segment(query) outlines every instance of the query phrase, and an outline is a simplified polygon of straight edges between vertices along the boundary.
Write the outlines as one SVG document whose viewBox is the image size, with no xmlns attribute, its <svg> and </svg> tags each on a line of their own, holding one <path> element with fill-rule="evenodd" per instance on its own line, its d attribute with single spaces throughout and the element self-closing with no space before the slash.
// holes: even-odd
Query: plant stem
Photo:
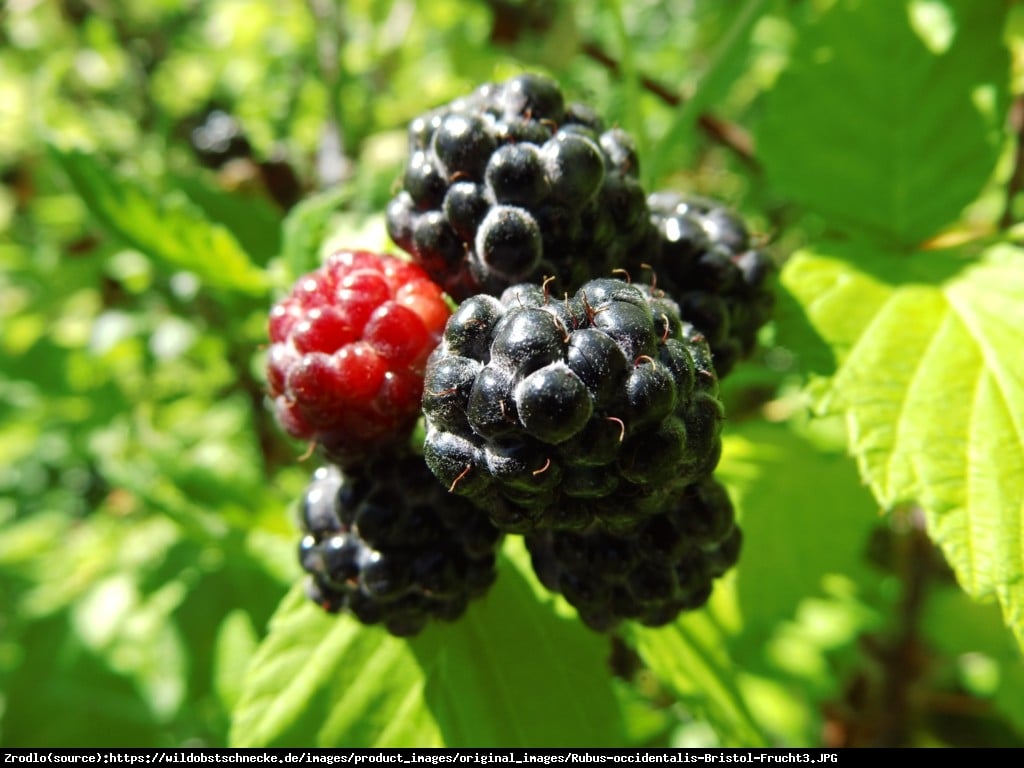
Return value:
<svg viewBox="0 0 1024 768">
<path fill-rule="evenodd" d="M 826 747 L 912 747 L 914 734 L 926 704 L 919 695 L 929 660 L 929 652 L 920 632 L 920 623 L 935 570 L 935 548 L 924 528 L 923 514 L 918 507 L 893 511 L 891 567 L 903 587 L 894 617 L 895 627 L 891 633 L 864 636 L 860 641 L 868 662 L 848 682 L 843 701 L 830 716 Z"/>
<path fill-rule="evenodd" d="M 1007 185 L 1005 206 L 1000 221 L 1000 229 L 1007 229 L 1015 224 L 1014 204 L 1017 197 L 1024 189 L 1024 97 L 1018 97 L 1009 109 L 1009 123 L 1016 140 L 1013 171 Z"/>
</svg>

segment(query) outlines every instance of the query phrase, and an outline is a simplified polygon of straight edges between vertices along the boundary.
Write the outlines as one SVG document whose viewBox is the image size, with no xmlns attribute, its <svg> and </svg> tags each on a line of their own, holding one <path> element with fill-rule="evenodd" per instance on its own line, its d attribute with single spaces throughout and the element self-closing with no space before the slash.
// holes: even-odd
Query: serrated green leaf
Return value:
<svg viewBox="0 0 1024 768">
<path fill-rule="evenodd" d="M 974 200 L 991 175 L 1002 148 L 1009 89 L 1009 56 L 1002 40 L 1006 4 L 959 0 L 876 2 L 840 0 L 815 23 L 802 30 L 788 67 L 766 97 L 764 117 L 758 132 L 758 152 L 768 177 L 779 193 L 826 217 L 831 226 L 903 246 L 913 246 L 956 221 L 963 208 Z"/>
<path fill-rule="evenodd" d="M 265 294 L 269 286 L 265 273 L 255 266 L 229 230 L 208 220 L 183 196 L 170 196 L 157 202 L 134 180 L 100 165 L 92 155 L 78 150 L 62 150 L 50 144 L 49 152 L 66 174 L 78 195 L 103 227 L 130 246 L 177 269 L 194 272 L 207 286 L 259 296 Z"/>
<path fill-rule="evenodd" d="M 325 614 L 310 602 L 298 584 L 285 597 L 271 621 L 269 634 L 252 659 L 233 718 L 229 742 L 236 747 L 271 746 L 440 746 L 438 731 L 425 709 L 417 705 L 422 693 L 422 680 L 407 644 L 379 630 L 364 628 L 347 616 L 335 617 Z"/>
<path fill-rule="evenodd" d="M 455 623 L 430 625 L 421 635 L 409 640 L 394 638 L 378 628 L 362 626 L 348 616 L 329 617 L 310 603 L 299 586 L 288 595 L 272 621 L 270 632 L 254 658 L 233 723 L 231 743 L 238 746 L 514 746 L 621 746 L 624 732 L 615 693 L 604 662 L 605 642 L 578 623 L 555 615 L 550 606 L 538 601 L 533 589 L 511 560 L 504 559 L 499 579 L 490 592 Z"/>
<path fill-rule="evenodd" d="M 905 503 L 919 503 L 926 512 L 930 535 L 941 546 L 965 590 L 977 599 L 998 598 L 1006 620 L 1024 646 L 1024 358 L 1024 251 L 997 245 L 974 263 L 952 253 L 922 253 L 906 260 L 851 245 L 798 254 L 784 267 L 783 282 L 806 309 L 810 322 L 836 352 L 840 367 L 826 384 L 818 407 L 845 412 L 850 434 L 850 448 L 875 496 L 887 509 Z"/>
</svg>

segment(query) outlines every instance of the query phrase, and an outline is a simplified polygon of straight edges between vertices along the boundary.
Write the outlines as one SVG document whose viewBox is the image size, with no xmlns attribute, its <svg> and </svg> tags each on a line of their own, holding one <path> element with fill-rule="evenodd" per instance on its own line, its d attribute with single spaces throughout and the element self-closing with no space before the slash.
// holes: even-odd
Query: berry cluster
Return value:
<svg viewBox="0 0 1024 768">
<path fill-rule="evenodd" d="M 386 209 L 386 227 L 404 257 L 347 251 L 332 255 L 322 268 L 302 278 L 271 312 L 267 376 L 278 419 L 288 434 L 314 442 L 326 460 L 308 486 L 302 506 L 300 557 L 311 599 L 329 612 L 346 611 L 365 624 L 380 624 L 395 635 L 417 634 L 431 619 L 454 620 L 494 581 L 496 549 L 505 535 L 523 535 L 541 583 L 574 605 L 586 626 L 606 632 L 626 619 L 657 627 L 706 602 L 715 580 L 736 564 L 742 538 L 727 491 L 713 476 L 720 457 L 724 410 L 719 394 L 720 379 L 751 352 L 772 308 L 772 264 L 736 215 L 716 203 L 661 191 L 647 196 L 638 179 L 638 156 L 628 133 L 604 124 L 587 105 L 568 104 L 555 81 L 529 73 L 478 89 L 411 121 L 408 157 L 399 190 Z M 421 418 L 423 444 L 411 440 Z M 459 304 L 452 314 L 443 294 Z"/>
<path fill-rule="evenodd" d="M 469 601 L 484 594 L 496 577 L 495 557 L 500 535 L 466 500 L 446 494 L 417 455 L 406 451 L 393 455 L 381 456 L 356 469 L 344 473 L 333 464 L 317 468 L 307 488 L 302 503 L 300 524 L 304 534 L 299 546 L 300 564 L 310 576 L 306 589 L 311 599 L 328 612 L 349 611 L 363 624 L 383 624 L 390 633 L 400 636 L 417 634 L 431 618 L 451 621 L 462 615 Z"/>
<path fill-rule="evenodd" d="M 775 271 L 774 263 L 764 251 L 753 246 L 746 226 L 736 214 L 715 201 L 662 191 L 651 194 L 648 199 L 651 220 L 658 232 L 658 246 L 647 256 L 658 286 L 678 301 L 683 319 L 696 325 L 708 340 L 719 377 L 727 375 L 738 361 L 749 357 L 755 346 L 758 332 L 770 319 L 774 304 L 774 292 L 769 282 Z"/>
<path fill-rule="evenodd" d="M 425 371 L 423 407 L 426 429 L 424 453 L 428 466 L 453 493 L 475 501 L 501 532 L 523 534 L 545 586 L 564 595 L 589 627 L 603 632 L 628 617 L 653 626 L 669 622 L 681 611 L 701 606 L 710 594 L 712 581 L 735 562 L 740 540 L 727 494 L 711 477 L 720 456 L 723 411 L 710 350 L 701 333 L 680 318 L 678 305 L 662 292 L 614 278 L 589 280 L 573 295 L 554 300 L 542 285 L 526 284 L 508 287 L 499 298 L 483 294 L 466 299 L 450 319 Z M 653 537 L 664 550 L 652 560 Z"/>
<path fill-rule="evenodd" d="M 707 345 L 691 326 L 682 324 L 673 302 L 618 279 L 590 280 L 573 296 L 554 300 L 539 286 L 528 284 L 508 288 L 499 299 L 484 294 L 465 300 L 448 323 L 441 341 L 427 365 L 423 406 L 426 427 L 425 454 L 428 465 L 452 492 L 483 501 L 494 523 L 507 532 L 523 533 L 539 529 L 582 530 L 596 522 L 610 527 L 628 526 L 638 518 L 657 511 L 674 488 L 699 479 L 712 471 L 719 457 L 722 408 Z"/>
<path fill-rule="evenodd" d="M 671 622 L 680 612 L 700 608 L 712 594 L 713 580 L 727 572 L 738 560 L 742 538 L 727 491 L 721 484 L 709 477 L 674 494 L 658 513 L 644 520 L 627 533 L 616 533 L 597 527 L 584 531 L 548 531 L 528 535 L 525 540 L 537 575 L 546 587 L 563 595 L 577 610 L 583 622 L 596 631 L 607 631 L 628 618 L 649 626 L 659 626 Z"/>
<path fill-rule="evenodd" d="M 495 577 L 495 556 L 501 534 L 470 502 L 447 493 L 409 442 L 420 413 L 425 365 L 451 312 L 440 288 L 417 266 L 395 256 L 364 251 L 342 250 L 330 255 L 322 267 L 302 277 L 270 311 L 266 374 L 278 422 L 291 436 L 311 441 L 326 461 L 309 481 L 301 506 L 299 560 L 308 577 L 307 594 L 327 612 L 346 611 L 364 624 L 380 624 L 397 637 L 416 634 L 432 619 L 452 621 L 461 615 L 471 600 L 485 593 Z"/>
<path fill-rule="evenodd" d="M 775 270 L 770 256 L 753 246 L 744 221 L 720 203 L 665 190 L 646 194 L 639 180 L 639 160 L 632 137 L 620 128 L 607 126 L 587 104 L 568 103 L 556 82 L 535 74 L 524 74 L 500 83 L 485 83 L 471 93 L 413 119 L 408 130 L 409 153 L 400 189 L 387 206 L 386 221 L 390 237 L 458 302 L 480 293 L 497 296 L 513 285 L 553 278 L 560 291 L 575 292 L 587 281 L 620 271 L 656 286 L 679 302 L 681 319 L 694 325 L 708 340 L 720 379 L 753 352 L 759 330 L 771 317 L 774 295 L 769 282 Z"/>
<path fill-rule="evenodd" d="M 639 182 L 637 154 L 631 137 L 621 129 L 607 127 L 587 105 L 566 103 L 558 84 L 546 77 L 526 73 L 502 83 L 482 85 L 472 93 L 414 119 L 409 128 L 409 155 L 400 190 L 387 207 L 386 222 L 391 237 L 458 302 L 478 293 L 498 294 L 512 285 L 555 277 L 563 290 L 574 290 L 593 276 L 604 275 L 628 260 L 629 254 L 652 240 L 644 192 Z"/>
</svg>

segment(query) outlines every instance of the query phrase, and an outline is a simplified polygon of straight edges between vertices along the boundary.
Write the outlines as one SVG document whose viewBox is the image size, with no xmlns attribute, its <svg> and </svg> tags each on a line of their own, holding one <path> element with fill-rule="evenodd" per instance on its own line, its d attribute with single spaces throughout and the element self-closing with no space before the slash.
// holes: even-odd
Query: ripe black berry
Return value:
<svg viewBox="0 0 1024 768">
<path fill-rule="evenodd" d="M 570 208 L 578 210 L 593 198 L 600 188 L 605 176 L 605 162 L 600 149 L 591 139 L 579 134 L 561 130 L 541 147 L 541 161 L 549 184 L 551 196 Z"/>
<path fill-rule="evenodd" d="M 713 581 L 731 569 L 738 560 L 742 538 L 726 488 L 710 477 L 690 485 L 672 497 L 661 510 L 624 531 L 611 531 L 597 526 L 581 531 L 546 531 L 527 534 L 526 541 L 536 573 L 546 588 L 562 594 L 577 610 L 582 621 L 595 631 L 609 631 L 626 619 L 650 626 L 661 626 L 674 620 L 680 613 L 703 606 L 712 593 Z"/>
<path fill-rule="evenodd" d="M 473 273 L 480 284 L 497 287 L 503 282 L 517 282 L 532 274 L 540 260 L 543 248 L 540 229 L 532 215 L 525 209 L 510 205 L 500 205 L 491 208 L 480 223 L 475 238 L 475 247 L 470 264 Z"/>
<path fill-rule="evenodd" d="M 586 527 L 595 520 L 616 528 L 653 513 L 674 490 L 708 475 L 718 461 L 723 414 L 708 348 L 700 335 L 680 321 L 674 302 L 653 295 L 649 288 L 607 278 L 588 282 L 574 295 L 556 299 L 541 285 L 523 284 L 507 289 L 499 299 L 484 293 L 465 300 L 446 325 L 442 340 L 430 357 L 424 382 L 425 460 L 446 488 L 484 503 L 498 527 L 509 532 Z"/>
<path fill-rule="evenodd" d="M 661 191 L 650 195 L 647 202 L 651 221 L 657 230 L 659 243 L 647 255 L 657 287 L 677 300 L 682 318 L 697 327 L 707 338 L 719 376 L 724 378 L 740 360 L 749 357 L 755 347 L 759 330 L 770 320 L 774 305 L 774 291 L 770 282 L 777 269 L 767 253 L 752 246 L 750 234 L 739 216 L 715 201 L 688 197 L 673 192 Z"/>
<path fill-rule="evenodd" d="M 497 203 L 530 207 L 537 206 L 548 192 L 548 183 L 539 150 L 535 145 L 527 143 L 504 144 L 494 152 L 487 163 L 485 174 L 487 189 L 492 199 Z"/>
<path fill-rule="evenodd" d="M 388 207 L 386 221 L 390 237 L 458 301 L 482 292 L 497 296 L 511 285 L 555 277 L 564 290 L 574 291 L 586 281 L 625 266 L 635 253 L 640 262 L 656 239 L 638 177 L 638 158 L 631 137 L 619 128 L 607 129 L 589 106 L 566 103 L 558 84 L 549 78 L 527 73 L 500 83 L 490 83 L 412 120 L 409 126 L 409 154 L 400 189 Z"/>
<path fill-rule="evenodd" d="M 432 139 L 432 147 L 434 155 L 444 170 L 447 179 L 462 178 L 479 181 L 496 146 L 496 139 L 488 129 L 486 121 L 478 115 L 453 113 L 442 119 Z"/>
<path fill-rule="evenodd" d="M 299 562 L 309 576 L 306 589 L 311 599 L 328 612 L 348 611 L 364 624 L 382 624 L 393 635 L 406 636 L 420 632 L 431 619 L 453 621 L 464 612 L 470 601 L 484 595 L 495 578 L 495 554 L 501 536 L 478 509 L 463 499 L 447 494 L 439 487 L 420 456 L 406 451 L 385 456 L 345 472 L 330 464 L 316 470 L 306 490 L 301 507 L 300 525 L 304 534 L 299 545 Z"/>
</svg>

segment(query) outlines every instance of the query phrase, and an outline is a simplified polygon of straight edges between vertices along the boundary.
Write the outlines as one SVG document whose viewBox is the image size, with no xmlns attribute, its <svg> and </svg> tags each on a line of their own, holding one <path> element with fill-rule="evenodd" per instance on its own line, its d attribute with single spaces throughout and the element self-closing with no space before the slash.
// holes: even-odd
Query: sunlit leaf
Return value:
<svg viewBox="0 0 1024 768">
<path fill-rule="evenodd" d="M 431 626 L 411 640 L 392 637 L 379 628 L 362 626 L 348 616 L 329 616 L 310 603 L 299 586 L 291 592 L 272 621 L 269 634 L 253 660 L 234 719 L 231 743 L 240 746 L 518 746 L 621 745 L 624 733 L 615 694 L 604 663 L 605 642 L 575 621 L 557 615 L 541 601 L 510 560 L 504 560 L 499 578 L 491 592 L 455 624 Z"/>
<path fill-rule="evenodd" d="M 208 220 L 184 197 L 170 197 L 155 201 L 137 181 L 100 164 L 93 155 L 77 150 L 62 150 L 50 144 L 50 154 L 59 164 L 91 213 L 109 232 L 150 257 L 161 260 L 171 267 L 195 273 L 208 286 L 258 295 L 264 294 L 268 286 L 265 274 L 255 266 L 229 230 Z"/>
<path fill-rule="evenodd" d="M 1024 252 L 1008 246 L 993 247 L 975 264 L 953 253 L 923 253 L 906 260 L 853 245 L 800 252 L 787 264 L 782 280 L 805 308 L 810 322 L 837 353 L 839 369 L 824 385 L 820 407 L 846 413 L 851 447 L 866 482 L 884 508 L 918 502 L 926 512 L 930 535 L 940 544 L 964 588 L 975 598 L 998 598 L 1006 621 L 1024 645 L 1024 359 Z"/>
</svg>

